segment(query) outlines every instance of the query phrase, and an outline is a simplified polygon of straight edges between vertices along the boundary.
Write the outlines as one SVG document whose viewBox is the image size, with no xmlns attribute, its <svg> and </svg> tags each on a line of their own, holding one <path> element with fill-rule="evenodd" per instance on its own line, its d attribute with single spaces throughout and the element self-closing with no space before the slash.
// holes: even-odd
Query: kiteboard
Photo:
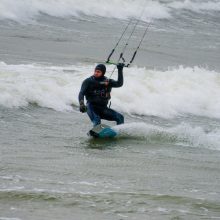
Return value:
<svg viewBox="0 0 220 220">
<path fill-rule="evenodd" d="M 117 134 L 117 132 L 109 126 L 104 124 L 100 124 L 94 127 L 88 132 L 88 136 L 90 136 L 96 138 L 112 138 L 116 136 Z"/>
</svg>

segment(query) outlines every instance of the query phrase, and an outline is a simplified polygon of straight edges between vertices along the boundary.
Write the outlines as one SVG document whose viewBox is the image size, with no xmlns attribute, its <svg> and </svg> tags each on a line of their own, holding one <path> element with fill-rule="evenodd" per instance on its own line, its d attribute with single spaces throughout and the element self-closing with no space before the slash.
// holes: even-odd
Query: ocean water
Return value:
<svg viewBox="0 0 220 220">
<path fill-rule="evenodd" d="M 220 61 L 220 2 L 216 0 L 119 0 L 105 1 L 93 0 L 89 1 L 67 0 L 0 0 L 0 220 L 18 220 L 79 219 L 83 220 L 96 219 L 104 220 L 181 219 L 220 219 Z M 112 91 L 112 108 L 124 114 L 126 124 L 118 126 L 111 122 L 102 121 L 112 126 L 119 134 L 116 138 L 108 140 L 89 139 L 86 134 L 92 125 L 86 114 L 80 113 L 78 109 L 78 93 L 83 80 L 93 74 L 95 65 L 106 60 L 130 19 L 137 19 L 143 14 L 125 53 L 125 60 L 129 61 L 143 34 L 147 25 L 152 23 L 132 65 L 124 70 L 124 86 Z M 128 32 L 112 57 L 116 62 L 129 34 Z M 110 76 L 114 66 L 108 64 L 106 76 Z M 113 73 L 112 78 L 117 79 L 117 74 Z"/>
</svg>

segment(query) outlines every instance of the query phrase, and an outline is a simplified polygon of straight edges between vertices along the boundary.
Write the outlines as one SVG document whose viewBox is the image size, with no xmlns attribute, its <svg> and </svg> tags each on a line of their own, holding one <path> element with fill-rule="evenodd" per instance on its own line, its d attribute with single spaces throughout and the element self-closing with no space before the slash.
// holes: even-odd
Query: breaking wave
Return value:
<svg viewBox="0 0 220 220">
<path fill-rule="evenodd" d="M 110 18 L 126 19 L 130 17 L 139 17 L 141 11 L 143 7 L 146 7 L 142 20 L 157 19 L 167 19 L 172 17 L 172 12 L 174 11 L 189 10 L 193 12 L 197 12 L 202 13 L 209 11 L 220 11 L 220 5 L 219 1 L 212 0 L 208 1 L 187 0 L 177 1 L 170 1 L 166 2 L 149 0 L 150 1 L 140 0 L 115 0 L 109 1 L 105 0 L 101 1 L 97 0 L 85 1 L 85 3 L 81 0 L 15 0 L 0 0 L 0 19 L 7 19 L 12 20 L 18 22 L 28 22 L 35 19 L 41 15 L 44 14 L 55 17 L 66 18 L 74 16 L 78 17 L 82 15 L 107 17 Z"/>
<path fill-rule="evenodd" d="M 168 118 L 176 117 L 189 114 L 199 116 L 204 116 L 214 118 L 220 118 L 220 102 L 219 98 L 220 90 L 220 75 L 218 72 L 209 70 L 204 68 L 194 67 L 195 68 L 181 66 L 178 68 L 167 69 L 166 71 L 150 70 L 143 68 L 133 67 L 124 69 L 125 82 L 122 88 L 112 90 L 112 107 L 128 114 L 143 115 L 150 115 Z M 54 66 L 47 66 L 38 64 L 18 65 L 9 65 L 0 61 L 0 105 L 9 108 L 16 108 L 28 106 L 29 103 L 33 103 L 43 107 L 51 108 L 58 111 L 72 111 L 72 104 L 78 106 L 78 95 L 82 81 L 93 73 L 94 66 L 90 65 Z M 108 65 L 107 69 L 110 72 L 113 67 Z M 113 74 L 115 78 L 118 74 Z"/>
</svg>

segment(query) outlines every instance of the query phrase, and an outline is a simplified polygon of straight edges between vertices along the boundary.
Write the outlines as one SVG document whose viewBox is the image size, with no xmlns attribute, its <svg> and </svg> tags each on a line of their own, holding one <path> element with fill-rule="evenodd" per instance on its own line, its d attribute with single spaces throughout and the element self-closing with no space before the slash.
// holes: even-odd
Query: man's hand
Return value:
<svg viewBox="0 0 220 220">
<path fill-rule="evenodd" d="M 87 111 L 87 107 L 85 105 L 83 101 L 80 101 L 80 109 L 79 107 L 80 112 L 85 113 Z"/>
<path fill-rule="evenodd" d="M 120 72 L 121 69 L 122 71 L 125 65 L 124 63 L 119 63 L 117 64 L 117 68 Z"/>
</svg>

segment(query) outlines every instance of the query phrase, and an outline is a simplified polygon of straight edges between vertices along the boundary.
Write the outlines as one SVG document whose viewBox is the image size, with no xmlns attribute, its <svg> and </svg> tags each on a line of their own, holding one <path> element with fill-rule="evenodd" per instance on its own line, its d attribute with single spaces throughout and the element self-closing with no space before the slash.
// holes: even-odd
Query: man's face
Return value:
<svg viewBox="0 0 220 220">
<path fill-rule="evenodd" d="M 102 71 L 98 70 L 95 70 L 94 72 L 94 76 L 97 78 L 101 77 L 102 75 Z"/>
</svg>

